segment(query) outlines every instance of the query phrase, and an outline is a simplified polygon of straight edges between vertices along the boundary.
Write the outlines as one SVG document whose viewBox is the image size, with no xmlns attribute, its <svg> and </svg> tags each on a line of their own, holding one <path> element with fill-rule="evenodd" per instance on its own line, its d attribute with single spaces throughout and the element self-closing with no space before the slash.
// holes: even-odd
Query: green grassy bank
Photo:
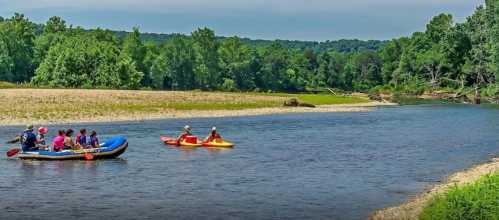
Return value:
<svg viewBox="0 0 499 220">
<path fill-rule="evenodd" d="M 499 174 L 494 174 L 483 177 L 475 183 L 460 187 L 456 187 L 441 196 L 438 196 L 425 208 L 420 216 L 421 220 L 499 220 Z"/>
</svg>

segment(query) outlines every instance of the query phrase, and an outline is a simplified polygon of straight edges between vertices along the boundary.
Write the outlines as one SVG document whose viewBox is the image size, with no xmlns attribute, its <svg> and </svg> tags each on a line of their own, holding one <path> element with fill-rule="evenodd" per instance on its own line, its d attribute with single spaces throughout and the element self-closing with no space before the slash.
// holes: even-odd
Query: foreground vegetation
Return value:
<svg viewBox="0 0 499 220">
<path fill-rule="evenodd" d="M 424 32 L 418 32 L 410 36 L 385 42 L 375 41 L 302 42 L 284 41 L 251 41 L 237 37 L 219 38 L 212 30 L 205 28 L 196 30 L 189 36 L 174 34 L 163 38 L 148 34 L 141 34 L 138 29 L 126 34 L 101 29 L 89 30 L 68 26 L 61 17 L 53 17 L 44 25 L 34 24 L 21 14 L 17 14 L 7 19 L 0 18 L 0 80 L 59 88 L 100 88 L 131 89 L 148 88 L 162 90 L 259 91 L 293 92 L 318 89 L 327 87 L 350 91 L 388 92 L 406 94 L 420 94 L 445 88 L 454 92 L 480 90 L 484 96 L 495 97 L 499 95 L 499 10 L 499 0 L 486 0 L 486 6 L 481 6 L 463 23 L 454 23 L 452 15 L 442 14 L 432 18 Z"/>
<path fill-rule="evenodd" d="M 455 187 L 443 195 L 438 196 L 431 202 L 429 206 L 424 209 L 420 217 L 421 220 L 454 220 L 464 220 L 468 219 L 473 220 L 495 220 L 499 219 L 499 174 L 485 176 L 475 183 L 461 187 Z"/>
</svg>

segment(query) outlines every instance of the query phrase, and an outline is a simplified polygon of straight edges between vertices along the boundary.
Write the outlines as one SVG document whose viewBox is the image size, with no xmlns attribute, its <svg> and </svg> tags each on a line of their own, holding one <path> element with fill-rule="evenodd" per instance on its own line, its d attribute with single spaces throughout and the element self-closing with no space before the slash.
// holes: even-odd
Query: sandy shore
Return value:
<svg viewBox="0 0 499 220">
<path fill-rule="evenodd" d="M 499 158 L 495 158 L 489 162 L 454 174 L 449 177 L 445 183 L 433 187 L 429 190 L 406 202 L 398 206 L 384 209 L 375 212 L 368 218 L 372 220 L 416 220 L 423 209 L 431 199 L 434 196 L 445 192 L 455 185 L 460 186 L 475 182 L 482 176 L 499 172 Z"/>
<path fill-rule="evenodd" d="M 115 122 L 124 121 L 134 121 L 187 118 L 228 117 L 294 113 L 319 112 L 365 112 L 377 106 L 397 105 L 392 103 L 371 102 L 355 104 L 320 105 L 316 108 L 288 107 L 279 107 L 288 97 L 246 93 L 189 92 L 150 91 L 105 90 L 53 89 L 2 89 L 0 93 L 0 125 L 21 125 L 30 124 L 41 125 L 69 123 Z"/>
<path fill-rule="evenodd" d="M 90 118 L 81 117 L 74 119 L 42 120 L 31 120 L 19 118 L 4 118 L 0 120 L 0 124 L 5 125 L 24 125 L 29 123 L 39 125 L 61 124 L 70 123 L 84 123 L 107 122 L 140 121 L 150 120 L 171 119 L 204 118 L 229 117 L 254 116 L 263 115 L 285 114 L 292 113 L 312 113 L 341 112 L 367 112 L 372 110 L 373 108 L 383 106 L 395 106 L 397 105 L 392 103 L 370 102 L 369 103 L 355 104 L 322 105 L 315 108 L 293 107 L 280 107 L 258 108 L 235 110 L 176 110 L 166 109 L 158 112 L 150 113 L 143 113 L 111 114 L 107 115 L 97 116 Z"/>
</svg>

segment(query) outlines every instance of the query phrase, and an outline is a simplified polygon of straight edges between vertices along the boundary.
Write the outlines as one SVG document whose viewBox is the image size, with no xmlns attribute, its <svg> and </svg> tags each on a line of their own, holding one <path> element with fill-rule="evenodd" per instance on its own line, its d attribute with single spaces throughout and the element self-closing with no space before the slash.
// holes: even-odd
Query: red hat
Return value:
<svg viewBox="0 0 499 220">
<path fill-rule="evenodd" d="M 39 133 L 42 134 L 47 134 L 48 133 L 48 129 L 44 127 L 40 127 L 38 130 Z"/>
</svg>

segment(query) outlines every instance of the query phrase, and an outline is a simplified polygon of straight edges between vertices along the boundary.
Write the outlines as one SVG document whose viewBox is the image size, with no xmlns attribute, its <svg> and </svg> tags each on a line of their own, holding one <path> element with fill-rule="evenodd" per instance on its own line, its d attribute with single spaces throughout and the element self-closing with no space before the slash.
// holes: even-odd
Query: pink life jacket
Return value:
<svg viewBox="0 0 499 220">
<path fill-rule="evenodd" d="M 58 136 L 54 139 L 53 143 L 54 149 L 54 151 L 58 151 L 63 150 L 64 146 L 64 136 Z"/>
</svg>

